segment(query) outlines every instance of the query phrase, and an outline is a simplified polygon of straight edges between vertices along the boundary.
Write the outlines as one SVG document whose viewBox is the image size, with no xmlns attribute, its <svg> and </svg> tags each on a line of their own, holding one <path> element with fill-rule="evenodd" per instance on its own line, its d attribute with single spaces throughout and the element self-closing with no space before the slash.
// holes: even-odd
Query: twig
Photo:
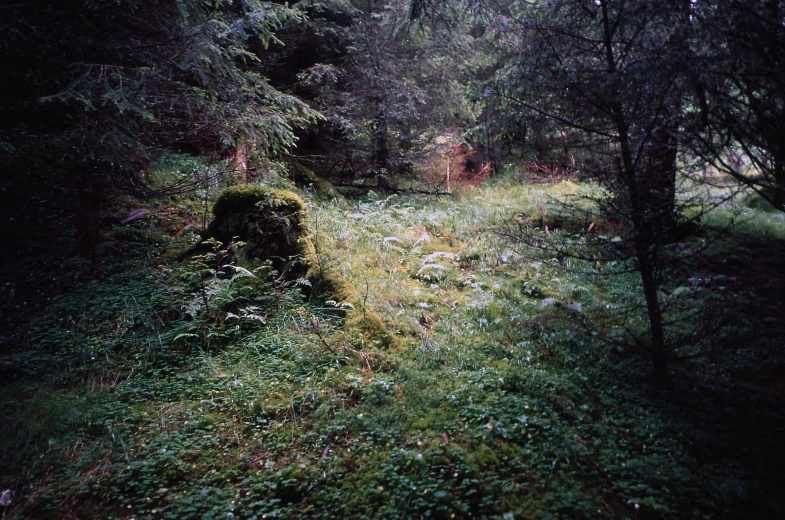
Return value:
<svg viewBox="0 0 785 520">
<path fill-rule="evenodd" d="M 329 344 L 324 337 L 321 332 L 321 328 L 318 322 L 315 318 L 311 318 L 311 324 L 315 334 L 318 336 L 321 342 L 331 353 L 335 354 L 335 347 Z"/>
</svg>

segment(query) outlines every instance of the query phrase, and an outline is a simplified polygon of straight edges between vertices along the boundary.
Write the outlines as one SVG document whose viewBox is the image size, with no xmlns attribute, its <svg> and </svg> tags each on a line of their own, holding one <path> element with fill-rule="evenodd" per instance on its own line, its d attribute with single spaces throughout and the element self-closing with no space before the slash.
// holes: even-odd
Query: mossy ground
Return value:
<svg viewBox="0 0 785 520">
<path fill-rule="evenodd" d="M 312 170 L 301 164 L 291 160 L 287 165 L 288 175 L 298 188 L 306 190 L 311 190 L 318 198 L 326 200 L 341 198 L 341 196 L 329 181 L 316 175 Z"/>
<path fill-rule="evenodd" d="M 314 258 L 311 278 L 323 297 L 309 299 L 296 280 L 284 282 L 263 265 L 251 271 L 189 262 L 162 262 L 163 241 L 148 240 L 149 231 L 123 234 L 125 254 L 105 259 L 47 303 L 24 326 L 5 332 L 7 376 L 1 389 L 2 433 L 0 486 L 17 494 L 5 517 L 210 518 L 758 518 L 782 513 L 782 395 L 776 382 L 784 370 L 777 303 L 758 295 L 751 279 L 733 285 L 717 270 L 727 251 L 705 251 L 707 261 L 685 273 L 674 271 L 666 295 L 695 305 L 715 297 L 752 303 L 738 326 L 737 343 L 673 367 L 670 388 L 655 392 L 649 381 L 645 357 L 609 346 L 584 328 L 588 319 L 601 334 L 613 335 L 600 324 L 617 309 L 639 303 L 635 275 L 591 276 L 526 259 L 518 248 L 488 230 L 517 215 L 531 215 L 576 186 L 524 186 L 500 183 L 447 199 L 371 195 L 361 200 L 313 203 L 305 219 Z M 546 298 L 582 303 L 582 313 L 543 303 Z M 733 250 L 747 247 L 739 234 Z"/>
</svg>

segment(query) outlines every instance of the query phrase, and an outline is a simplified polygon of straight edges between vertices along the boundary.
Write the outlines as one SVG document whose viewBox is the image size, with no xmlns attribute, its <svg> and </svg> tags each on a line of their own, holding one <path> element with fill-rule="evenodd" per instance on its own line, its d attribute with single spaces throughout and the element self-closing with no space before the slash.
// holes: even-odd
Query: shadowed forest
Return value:
<svg viewBox="0 0 785 520">
<path fill-rule="evenodd" d="M 0 517 L 4 519 L 365 519 L 775 519 L 785 514 L 785 2 L 721 0 L 297 0 L 10 0 L 0 5 Z"/>
</svg>

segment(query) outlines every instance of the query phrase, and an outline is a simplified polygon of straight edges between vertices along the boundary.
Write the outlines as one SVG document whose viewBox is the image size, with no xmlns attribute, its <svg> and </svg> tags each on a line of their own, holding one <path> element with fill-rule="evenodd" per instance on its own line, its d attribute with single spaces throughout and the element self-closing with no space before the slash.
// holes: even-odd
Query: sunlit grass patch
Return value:
<svg viewBox="0 0 785 520">
<path fill-rule="evenodd" d="M 731 179 L 719 177 L 706 185 L 690 179 L 682 180 L 681 184 L 683 188 L 686 205 L 684 213 L 687 218 L 700 217 L 700 222 L 708 227 L 761 238 L 785 239 L 785 213 L 778 211 L 749 188 Z"/>
<path fill-rule="evenodd" d="M 732 232 L 762 238 L 770 238 L 780 240 L 785 240 L 785 212 L 772 212 L 736 206 L 728 208 L 718 208 L 703 216 L 702 224 L 721 229 L 727 229 Z"/>
</svg>

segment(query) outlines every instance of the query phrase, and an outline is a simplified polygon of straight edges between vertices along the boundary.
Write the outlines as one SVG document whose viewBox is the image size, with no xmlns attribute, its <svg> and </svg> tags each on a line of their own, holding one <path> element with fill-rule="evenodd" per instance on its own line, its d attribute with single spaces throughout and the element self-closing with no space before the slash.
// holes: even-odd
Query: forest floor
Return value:
<svg viewBox="0 0 785 520">
<path fill-rule="evenodd" d="M 575 183 L 527 185 L 501 181 L 444 198 L 369 194 L 359 200 L 309 200 L 308 225 L 321 267 L 340 273 L 358 289 L 361 312 L 377 312 L 395 341 L 386 347 L 359 328 L 344 326 L 344 301 L 307 301 L 301 284 L 277 281 L 266 269 L 214 278 L 208 295 L 192 282 L 204 274 L 204 265 L 180 256 L 197 238 L 200 204 L 184 199 L 157 201 L 148 218 L 120 226 L 119 221 L 137 202 L 116 209 L 98 255 L 94 259 L 58 253 L 73 250 L 73 232 L 37 233 L 31 223 L 8 248 L 0 273 L 3 293 L 0 362 L 0 489 L 14 492 L 10 505 L 0 508 L 3 518 L 759 518 L 785 516 L 785 333 L 785 224 L 780 215 L 749 214 L 746 228 L 686 237 L 676 249 L 698 251 L 690 260 L 667 267 L 662 298 L 673 303 L 672 328 L 695 333 L 695 342 L 681 347 L 685 360 L 671 365 L 667 387 L 653 386 L 647 356 L 624 333 L 643 325 L 636 273 L 607 276 L 591 265 L 532 259 L 525 248 L 493 232 L 510 223 L 535 222 L 543 206 L 583 188 Z"/>
</svg>

